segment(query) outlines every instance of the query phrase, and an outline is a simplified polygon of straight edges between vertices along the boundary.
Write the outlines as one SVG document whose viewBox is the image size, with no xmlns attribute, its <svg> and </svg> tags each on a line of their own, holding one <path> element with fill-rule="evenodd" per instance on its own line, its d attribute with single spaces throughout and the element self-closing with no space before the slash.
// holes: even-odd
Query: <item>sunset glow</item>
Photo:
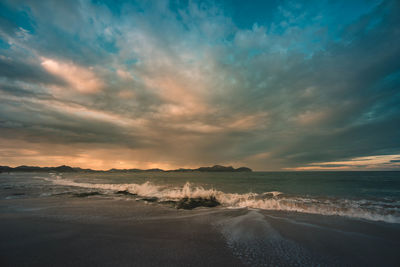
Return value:
<svg viewBox="0 0 400 267">
<path fill-rule="evenodd" d="M 354 9 L 345 1 L 293 3 L 289 1 L 219 1 L 162 1 L 125 2 L 101 1 L 66 1 L 60 6 L 51 1 L 4 1 L 0 5 L 4 17 L 0 24 L 0 164 L 13 166 L 26 165 L 50 166 L 63 164 L 98 169 L 121 168 L 163 168 L 194 167 L 213 164 L 248 166 L 256 170 L 342 170 L 399 169 L 400 149 L 400 68 L 399 1 L 359 1 Z"/>
</svg>

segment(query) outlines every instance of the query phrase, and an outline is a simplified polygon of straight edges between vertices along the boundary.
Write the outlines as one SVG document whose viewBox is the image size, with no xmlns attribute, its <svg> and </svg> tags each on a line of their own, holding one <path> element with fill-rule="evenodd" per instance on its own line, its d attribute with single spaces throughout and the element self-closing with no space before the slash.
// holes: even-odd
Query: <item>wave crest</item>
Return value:
<svg viewBox="0 0 400 267">
<path fill-rule="evenodd" d="M 150 182 L 146 182 L 142 184 L 103 184 L 81 183 L 59 177 L 55 179 L 47 179 L 57 185 L 114 191 L 125 191 L 143 197 L 155 197 L 162 201 L 178 201 L 184 198 L 198 198 L 209 199 L 214 198 L 225 207 L 238 208 L 253 208 L 267 210 L 291 211 L 314 214 L 343 216 L 378 221 L 383 221 L 393 223 L 400 223 L 400 201 L 387 201 L 383 200 L 377 201 L 363 199 L 359 200 L 324 198 L 313 198 L 290 196 L 277 191 L 265 192 L 261 194 L 253 193 L 237 194 L 239 193 L 227 193 L 213 189 L 206 189 L 200 186 L 195 186 L 188 182 L 181 187 L 172 187 L 155 185 Z"/>
</svg>

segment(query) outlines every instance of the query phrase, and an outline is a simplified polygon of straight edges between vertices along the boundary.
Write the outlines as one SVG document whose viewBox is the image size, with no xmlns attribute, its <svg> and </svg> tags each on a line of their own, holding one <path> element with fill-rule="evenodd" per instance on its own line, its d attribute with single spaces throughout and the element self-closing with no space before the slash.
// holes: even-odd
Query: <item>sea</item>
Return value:
<svg viewBox="0 0 400 267">
<path fill-rule="evenodd" d="M 2 266 L 218 266 L 400 266 L 400 172 L 382 171 L 342 172 L 150 172 L 124 173 L 120 172 L 28 173 L 0 173 L 0 261 Z M 185 206 L 179 203 L 192 203 Z"/>
<path fill-rule="evenodd" d="M 184 198 L 201 198 L 205 199 L 214 198 L 224 207 L 229 209 L 242 208 L 251 208 L 263 210 L 275 210 L 324 215 L 329 216 L 340 216 L 373 221 L 381 221 L 389 223 L 400 223 L 400 172 L 392 171 L 357 171 L 347 172 L 338 172 L 175 172 L 105 173 L 20 173 L 0 174 L 2 188 L 23 186 L 25 190 L 22 195 L 14 194 L 8 198 L 25 197 L 30 193 L 38 197 L 45 197 L 54 195 L 83 194 L 93 195 L 97 194 L 106 197 L 119 198 L 126 198 L 129 192 L 129 197 L 136 200 L 145 199 L 162 204 L 178 201 Z M 35 188 L 40 187 L 40 190 L 26 190 L 28 187 Z"/>
</svg>

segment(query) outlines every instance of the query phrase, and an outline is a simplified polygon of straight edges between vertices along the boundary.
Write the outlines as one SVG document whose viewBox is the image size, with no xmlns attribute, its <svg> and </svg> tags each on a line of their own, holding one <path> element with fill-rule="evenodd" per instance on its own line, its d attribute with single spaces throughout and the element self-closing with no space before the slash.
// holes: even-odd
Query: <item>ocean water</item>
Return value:
<svg viewBox="0 0 400 267">
<path fill-rule="evenodd" d="M 222 208 L 248 208 L 264 210 L 276 210 L 315 214 L 320 214 L 328 216 L 341 216 L 358 219 L 394 223 L 400 223 L 400 172 L 263 172 L 241 173 L 211 173 L 189 172 L 177 173 L 173 172 L 163 173 L 64 173 L 36 174 L 28 173 L 0 174 L 3 188 L 20 184 L 26 186 L 27 182 L 31 188 L 41 188 L 32 192 L 40 192 L 39 197 L 45 197 L 51 195 L 65 195 L 77 193 L 95 193 L 114 198 L 130 198 L 138 200 L 152 197 L 152 201 L 161 203 L 176 201 L 186 197 L 193 198 L 209 198 L 214 197 L 220 203 Z M 124 191 L 133 194 L 127 196 L 117 191 Z"/>
<path fill-rule="evenodd" d="M 171 263 L 165 266 L 223 266 L 237 258 L 245 266 L 399 266 L 400 230 L 400 172 L 264 172 L 242 173 L 201 173 L 197 172 L 177 173 L 0 173 L 0 241 L 0 257 L 10 263 L 4 266 L 15 266 L 16 258 L 26 265 L 55 266 L 70 260 L 65 248 L 66 243 L 73 252 L 72 258 L 84 258 L 101 264 L 111 258 L 117 259 L 113 265 L 120 265 L 121 256 L 111 256 L 116 252 L 125 251 L 123 259 L 128 265 L 153 266 L 161 265 L 151 263 L 160 258 L 160 262 L 170 262 L 178 252 L 176 265 Z M 177 210 L 176 205 L 184 198 L 214 199 L 222 205 L 215 207 L 200 207 L 193 210 Z M 216 250 L 225 253 L 224 260 L 217 251 L 206 265 L 201 262 Z M 54 250 L 59 251 L 48 264 L 42 264 Z M 93 248 L 96 253 L 87 253 L 87 248 Z M 65 255 L 68 259 L 61 259 L 59 255 Z"/>
</svg>

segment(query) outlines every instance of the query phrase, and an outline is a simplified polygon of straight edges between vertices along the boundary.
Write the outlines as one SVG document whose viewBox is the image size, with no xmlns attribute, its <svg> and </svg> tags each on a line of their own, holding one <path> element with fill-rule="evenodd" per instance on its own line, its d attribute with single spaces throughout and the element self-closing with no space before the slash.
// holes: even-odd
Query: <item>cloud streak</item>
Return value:
<svg viewBox="0 0 400 267">
<path fill-rule="evenodd" d="M 95 93 L 101 90 L 103 86 L 103 82 L 97 78 L 93 71 L 89 67 L 89 69 L 84 68 L 71 63 L 60 62 L 52 59 L 43 58 L 42 62 L 41 64 L 46 71 L 53 75 L 62 79 L 67 82 L 70 87 L 71 88 L 78 91 L 82 93 Z M 64 88 L 67 90 L 70 88 Z"/>
<path fill-rule="evenodd" d="M 49 165 L 63 163 L 101 169 L 115 167 L 191 167 L 217 163 L 249 166 L 258 170 L 304 169 L 344 169 L 354 159 L 400 154 L 400 69 L 399 2 L 389 0 L 364 2 L 306 2 L 294 5 L 290 2 L 258 3 L 253 7 L 231 1 L 180 2 L 170 1 L 138 1 L 116 4 L 106 1 L 69 1 L 56 4 L 52 1 L 6 1 L 1 6 L 9 15 L 0 19 L 0 129 L 3 148 L 0 152 L 0 164 L 26 164 Z M 357 169 L 397 169 L 396 157 L 385 163 L 359 162 Z M 256 10 L 264 10 L 268 16 L 258 16 Z M 242 9 L 253 9 L 248 15 L 243 14 Z M 52 147 L 59 148 L 60 153 L 52 153 Z"/>
</svg>

